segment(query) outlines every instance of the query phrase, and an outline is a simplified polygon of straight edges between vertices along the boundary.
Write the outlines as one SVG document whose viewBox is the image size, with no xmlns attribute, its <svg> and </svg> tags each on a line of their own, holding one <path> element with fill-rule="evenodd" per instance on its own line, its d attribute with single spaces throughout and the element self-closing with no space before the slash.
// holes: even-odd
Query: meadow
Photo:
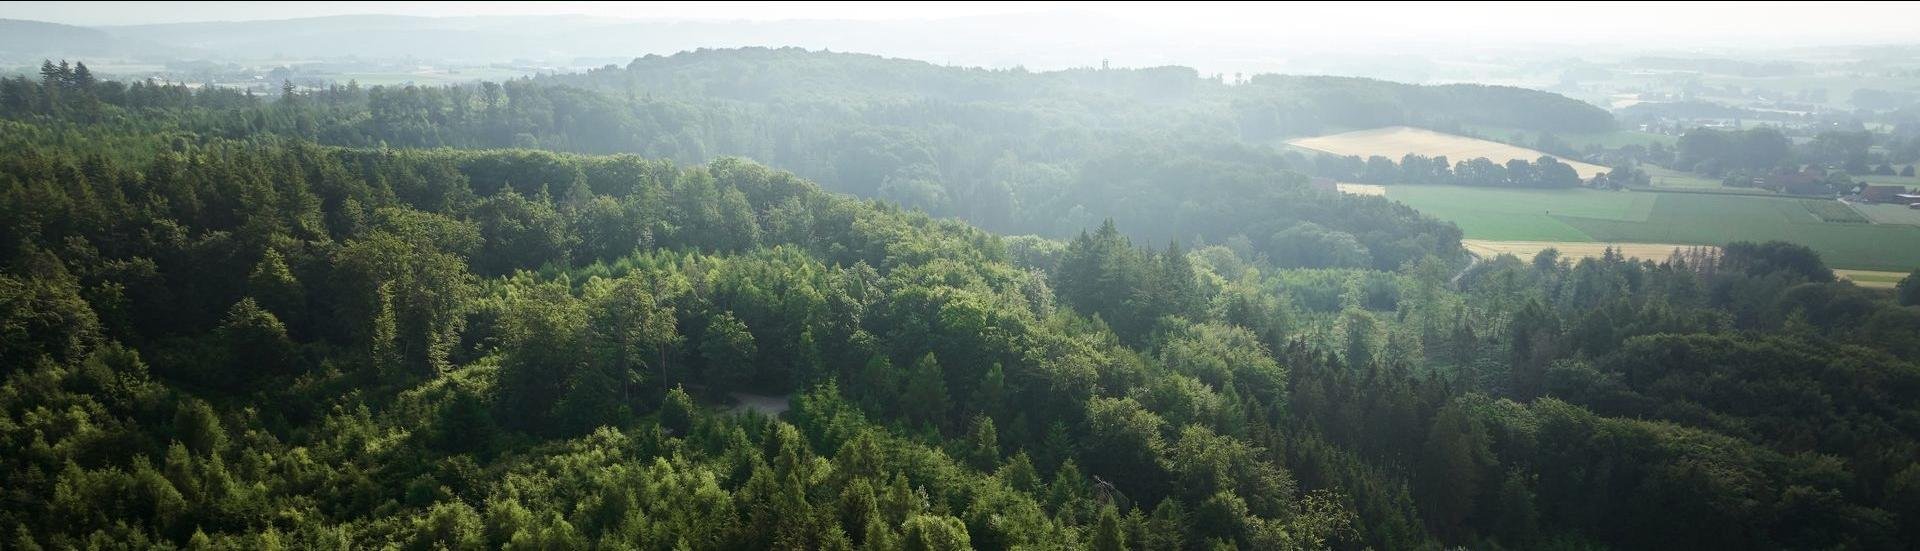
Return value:
<svg viewBox="0 0 1920 551">
<path fill-rule="evenodd" d="M 1455 222 L 1469 240 L 1718 245 L 1737 240 L 1756 241 L 1779 240 L 1807 245 L 1820 252 L 1830 266 L 1843 269 L 1908 271 L 1920 266 L 1920 225 L 1897 223 L 1826 222 L 1800 199 L 1689 193 L 1618 192 L 1587 189 L 1549 190 L 1431 186 L 1387 186 L 1387 196 L 1437 218 Z M 1893 220 L 1893 211 L 1881 209 L 1862 212 L 1872 221 Z"/>
<path fill-rule="evenodd" d="M 1535 150 L 1502 143 L 1404 126 L 1395 126 L 1290 140 L 1287 145 L 1338 155 L 1366 157 L 1378 155 L 1397 161 L 1404 155 L 1411 153 L 1432 157 L 1443 156 L 1456 161 L 1483 157 L 1501 163 L 1515 159 L 1531 161 L 1549 155 Z M 1556 157 L 1571 166 L 1583 180 L 1609 170 L 1602 166 Z"/>
</svg>

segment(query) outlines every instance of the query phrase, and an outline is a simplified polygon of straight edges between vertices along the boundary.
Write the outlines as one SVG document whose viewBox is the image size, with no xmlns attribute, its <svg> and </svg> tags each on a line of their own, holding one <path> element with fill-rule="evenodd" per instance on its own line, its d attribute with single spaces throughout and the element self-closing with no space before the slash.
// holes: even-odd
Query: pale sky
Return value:
<svg viewBox="0 0 1920 551">
<path fill-rule="evenodd" d="M 0 18 L 27 19 L 79 25 L 107 25 L 272 19 L 351 14 L 387 14 L 435 16 L 565 14 L 639 18 L 783 20 L 790 19 L 926 19 L 1057 11 L 1092 12 L 1173 31 L 1269 34 L 1293 39 L 1370 40 L 1486 46 L 1488 42 L 1581 44 L 1586 43 L 1634 44 L 1651 47 L 1694 46 L 1774 47 L 1911 42 L 1920 23 L 1920 2 L 1777 3 L 1773 2 L 1707 3 L 1639 2 L 1611 3 L 1299 3 L 1265 4 L 1204 2 L 1197 3 L 951 2 L 907 3 L 830 2 L 0 2 Z"/>
</svg>

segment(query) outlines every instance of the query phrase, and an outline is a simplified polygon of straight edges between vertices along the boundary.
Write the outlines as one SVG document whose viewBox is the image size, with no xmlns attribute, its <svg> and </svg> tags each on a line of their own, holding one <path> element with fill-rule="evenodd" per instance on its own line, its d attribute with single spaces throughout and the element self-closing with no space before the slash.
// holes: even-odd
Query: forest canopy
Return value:
<svg viewBox="0 0 1920 551">
<path fill-rule="evenodd" d="M 469 86 L 289 88 L 280 98 L 95 79 L 51 62 L 45 76 L 0 84 L 0 487 L 7 548 L 1290 549 L 1599 548 L 1902 549 L 1920 534 L 1920 309 L 1910 300 L 1918 274 L 1890 294 L 1837 280 L 1813 250 L 1778 242 L 1680 250 L 1668 259 L 1464 257 L 1457 229 L 1392 201 L 1318 191 L 1264 138 L 1346 124 L 1529 121 L 1563 130 L 1611 123 L 1544 93 L 1475 86 L 1418 87 L 1354 79 L 1259 78 L 1232 87 L 1182 70 L 983 71 L 844 54 L 754 49 L 693 52 L 575 75 Z"/>
<path fill-rule="evenodd" d="M 288 88 L 278 101 L 215 88 L 196 92 L 179 85 L 101 81 L 49 62 L 39 79 L 0 79 L 0 118 L 52 117 L 73 128 L 27 139 L 75 139 L 68 134 L 127 127 L 142 135 L 170 129 L 176 139 L 285 137 L 347 147 L 533 148 L 588 153 L 630 152 L 690 164 L 739 155 L 790 170 L 838 192 L 884 199 L 937 216 L 959 217 L 990 231 L 1066 239 L 1111 217 L 1134 238 L 1147 242 L 1224 243 L 1238 234 L 1259 241 L 1282 228 L 1250 227 L 1307 221 L 1349 235 L 1368 248 L 1377 268 L 1394 269 L 1424 253 L 1454 255 L 1452 230 L 1386 204 L 1312 193 L 1294 172 L 1313 173 L 1313 159 L 1267 147 L 1285 138 L 1380 125 L 1417 124 L 1444 128 L 1464 124 L 1505 125 L 1547 131 L 1598 131 L 1613 125 L 1606 111 L 1553 94 L 1515 88 L 1464 85 L 1417 86 L 1365 79 L 1262 76 L 1245 85 L 1230 85 L 1183 68 L 1035 72 L 944 67 L 917 61 L 796 49 L 745 48 L 650 56 L 586 73 L 452 87 L 338 85 L 308 92 Z"/>
</svg>

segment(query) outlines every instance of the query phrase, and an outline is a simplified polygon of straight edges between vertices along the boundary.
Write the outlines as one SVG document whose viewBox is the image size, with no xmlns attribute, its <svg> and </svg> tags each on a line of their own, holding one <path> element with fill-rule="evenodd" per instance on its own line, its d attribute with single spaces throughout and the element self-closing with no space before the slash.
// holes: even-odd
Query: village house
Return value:
<svg viewBox="0 0 1920 551">
<path fill-rule="evenodd" d="M 1754 183 L 1756 187 L 1797 195 L 1824 195 L 1830 192 L 1826 183 L 1826 172 L 1822 168 L 1810 166 L 1802 170 L 1794 171 L 1783 169 L 1771 175 L 1766 175 L 1756 178 Z"/>
</svg>

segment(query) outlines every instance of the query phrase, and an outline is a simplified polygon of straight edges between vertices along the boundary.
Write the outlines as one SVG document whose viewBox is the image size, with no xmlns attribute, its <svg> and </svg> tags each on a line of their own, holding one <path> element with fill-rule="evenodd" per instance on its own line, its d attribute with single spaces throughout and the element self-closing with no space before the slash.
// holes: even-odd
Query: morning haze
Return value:
<svg viewBox="0 0 1920 551">
<path fill-rule="evenodd" d="M 1920 535 L 1920 42 L 1907 37 L 1914 4 L 1426 3 L 103 3 L 0 3 L 0 489 L 0 548 L 811 549 L 1908 549 Z"/>
</svg>

